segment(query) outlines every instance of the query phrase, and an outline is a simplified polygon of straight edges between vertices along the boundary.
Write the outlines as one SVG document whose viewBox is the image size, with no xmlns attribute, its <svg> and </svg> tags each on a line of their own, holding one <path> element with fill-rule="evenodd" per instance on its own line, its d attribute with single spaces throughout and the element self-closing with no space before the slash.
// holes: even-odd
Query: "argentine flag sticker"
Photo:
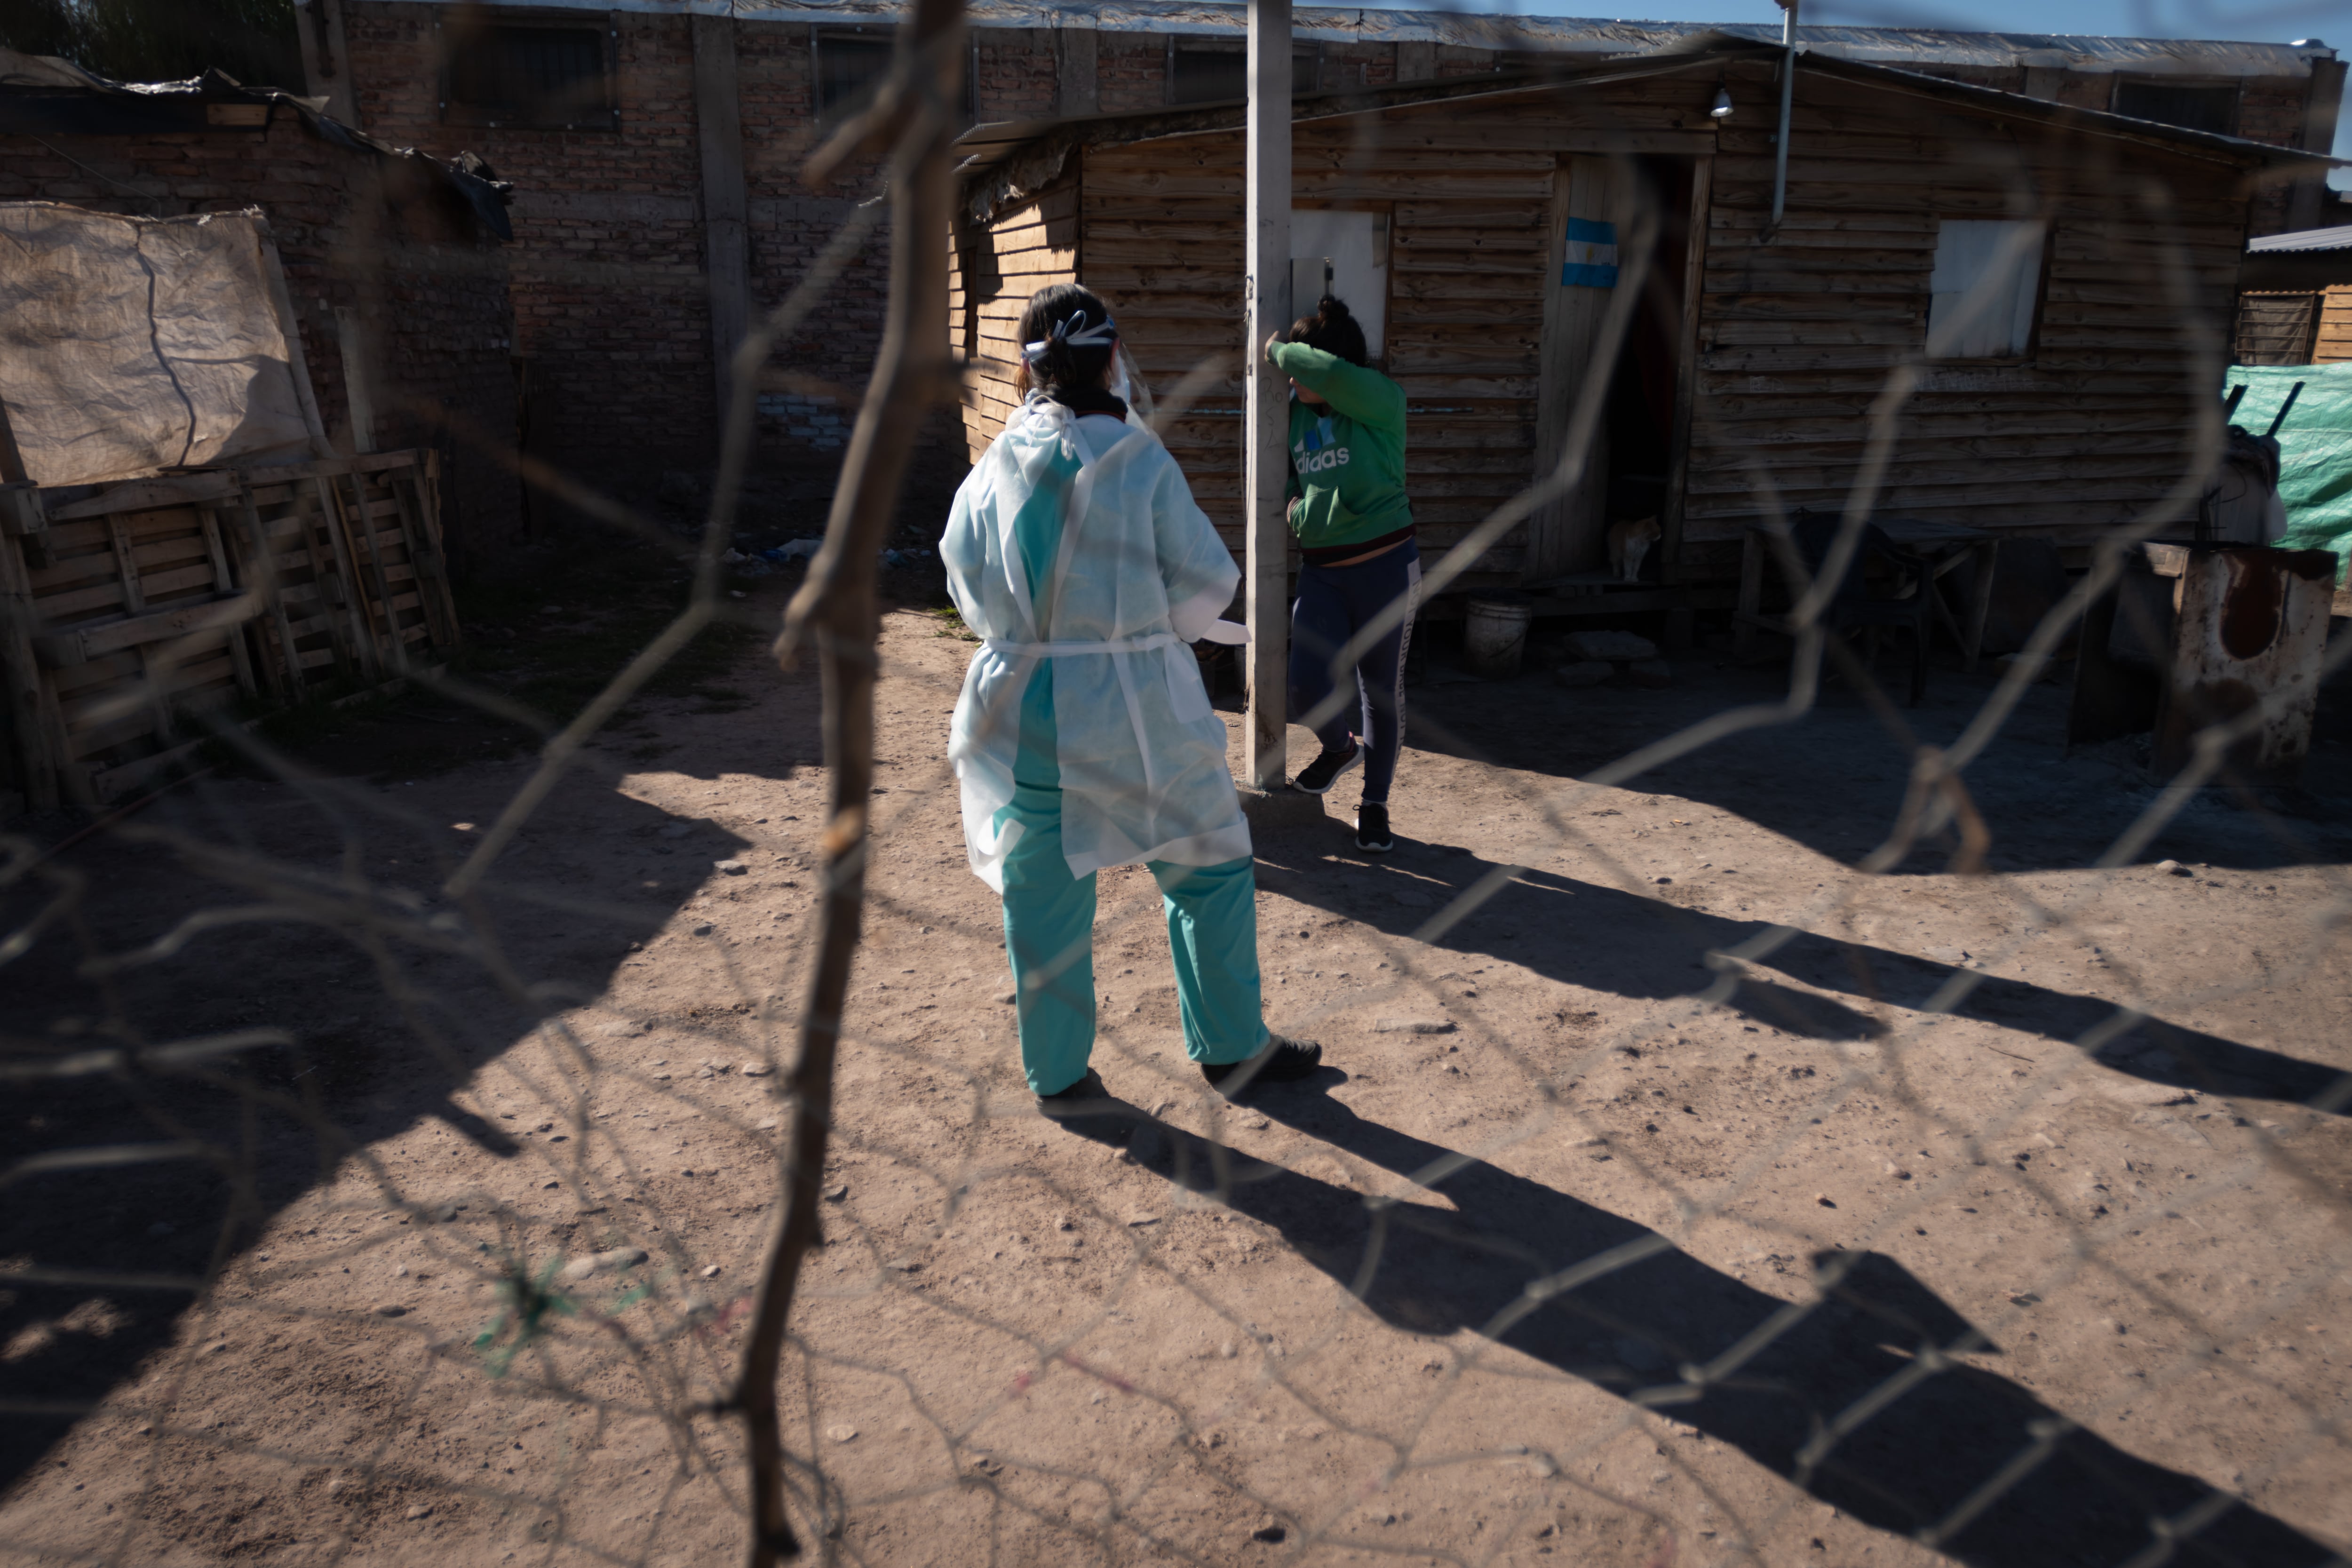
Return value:
<svg viewBox="0 0 2352 1568">
<path fill-rule="evenodd" d="M 1561 285 L 1609 289 L 1615 287 L 1618 277 L 1616 229 L 1612 223 L 1570 217 L 1566 222 L 1565 258 L 1560 279 Z"/>
</svg>

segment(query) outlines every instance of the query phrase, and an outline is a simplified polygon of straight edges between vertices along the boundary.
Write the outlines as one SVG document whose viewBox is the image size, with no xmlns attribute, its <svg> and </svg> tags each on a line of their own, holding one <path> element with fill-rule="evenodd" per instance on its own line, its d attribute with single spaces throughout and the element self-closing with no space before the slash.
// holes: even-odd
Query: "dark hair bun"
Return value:
<svg viewBox="0 0 2352 1568">
<path fill-rule="evenodd" d="M 1287 339 L 1293 343 L 1304 343 L 1360 366 L 1369 364 L 1367 341 L 1363 331 L 1341 299 L 1326 294 L 1318 300 L 1315 315 L 1303 317 L 1294 323 Z"/>
</svg>

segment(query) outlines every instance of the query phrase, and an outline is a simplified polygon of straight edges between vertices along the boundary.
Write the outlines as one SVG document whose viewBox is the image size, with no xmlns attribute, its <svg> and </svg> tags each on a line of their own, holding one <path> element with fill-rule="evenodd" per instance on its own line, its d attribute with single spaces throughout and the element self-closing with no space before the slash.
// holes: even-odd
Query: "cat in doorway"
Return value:
<svg viewBox="0 0 2352 1568">
<path fill-rule="evenodd" d="M 1608 554 L 1612 570 L 1622 582 L 1638 582 L 1642 565 L 1650 550 L 1662 535 L 1659 521 L 1653 517 L 1633 521 L 1622 521 L 1611 526 L 1607 533 Z"/>
</svg>

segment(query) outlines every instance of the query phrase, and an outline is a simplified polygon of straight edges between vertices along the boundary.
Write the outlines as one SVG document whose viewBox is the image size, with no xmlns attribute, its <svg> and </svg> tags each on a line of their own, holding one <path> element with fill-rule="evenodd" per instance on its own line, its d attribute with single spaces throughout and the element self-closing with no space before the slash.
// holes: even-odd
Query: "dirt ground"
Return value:
<svg viewBox="0 0 2352 1568">
<path fill-rule="evenodd" d="M 970 646 L 933 615 L 887 616 L 872 908 L 850 1010 L 826 1215 L 784 1380 L 803 1523 L 821 1515 L 825 1560 L 898 1564 L 1171 1563 L 2042 1565 L 2146 1562 L 2152 1518 L 2194 1533 L 2175 1562 L 2316 1564 L 2352 1543 L 2344 1402 L 2352 1390 L 2352 1137 L 2337 1076 L 2351 1068 L 2345 728 L 2332 709 L 2307 795 L 2261 810 L 2210 794 L 2120 870 L 2092 864 L 2154 796 L 2124 748 L 2067 757 L 2060 689 L 2038 687 L 1968 782 L 1994 837 L 1990 875 L 1953 875 L 1948 833 L 1881 878 L 1856 870 L 1896 814 L 1908 764 L 1854 695 L 1832 687 L 1801 722 L 1733 735 L 1612 790 L 1577 778 L 1704 717 L 1781 695 L 1785 673 L 1695 654 L 1665 691 L 1433 679 L 1417 689 L 1390 858 L 1358 857 L 1341 817 L 1259 836 L 1259 920 L 1269 1023 L 1327 1046 L 1322 1079 L 1228 1105 L 1184 1063 L 1156 890 L 1139 868 L 1102 877 L 1097 1067 L 1131 1114 L 1074 1131 L 1038 1120 L 1018 1078 L 997 905 L 965 866 L 943 737 Z M 726 692 L 655 697 L 551 795 L 471 901 L 438 890 L 530 772 L 529 757 L 449 758 L 426 776 L 202 779 L 9 888 L 9 931 L 63 892 L 72 904 L 6 972 L 15 1063 L 272 1028 L 287 1042 L 10 1087 L 5 1116 L 20 1152 L 124 1145 L 111 1167 L 14 1173 L 0 1220 L 1 1548 L 22 1563 L 721 1563 L 743 1541 L 738 1433 L 698 1406 L 724 1390 L 774 1184 L 775 1086 L 810 928 L 822 793 L 813 677 L 778 674 L 746 646 Z M 1992 679 L 1939 668 L 1910 724 L 1937 742 L 1958 733 Z M 1514 867 L 1501 894 L 1449 925 L 1453 894 Z M 1780 921 L 1802 934 L 1719 960 Z"/>
</svg>

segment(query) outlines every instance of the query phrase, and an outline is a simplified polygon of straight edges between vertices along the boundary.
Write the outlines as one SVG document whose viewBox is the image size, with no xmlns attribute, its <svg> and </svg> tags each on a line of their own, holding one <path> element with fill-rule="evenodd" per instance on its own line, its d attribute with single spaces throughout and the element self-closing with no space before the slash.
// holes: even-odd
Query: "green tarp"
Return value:
<svg viewBox="0 0 2352 1568">
<path fill-rule="evenodd" d="M 2243 384 L 2248 389 L 2231 422 L 2258 436 L 2264 431 L 2297 380 L 2305 384 L 2278 436 L 2282 458 L 2280 492 L 2288 522 L 2282 544 L 2295 548 L 2327 548 L 2339 555 L 2339 583 L 2344 580 L 2344 561 L 2352 558 L 2352 363 L 2319 366 L 2230 367 L 2223 391 Z"/>
</svg>

